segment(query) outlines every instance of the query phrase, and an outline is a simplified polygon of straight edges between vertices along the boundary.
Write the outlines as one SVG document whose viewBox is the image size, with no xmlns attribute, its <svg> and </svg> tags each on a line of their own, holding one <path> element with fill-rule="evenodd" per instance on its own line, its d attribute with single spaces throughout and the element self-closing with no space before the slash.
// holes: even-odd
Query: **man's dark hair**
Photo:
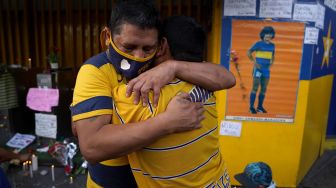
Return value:
<svg viewBox="0 0 336 188">
<path fill-rule="evenodd" d="M 163 28 L 162 33 L 163 37 L 166 37 L 169 45 L 170 51 L 174 59 L 183 61 L 202 62 L 204 59 L 205 40 L 206 38 L 205 32 L 201 25 L 198 24 L 193 18 L 185 16 L 173 16 L 166 19 L 163 24 Z"/>
<path fill-rule="evenodd" d="M 134 25 L 143 29 L 156 29 L 160 32 L 160 24 L 158 12 L 154 4 L 151 0 L 125 0 L 121 1 L 112 8 L 109 26 L 113 34 L 120 34 L 121 24 L 128 23 Z"/>
<path fill-rule="evenodd" d="M 264 36 L 267 34 L 273 35 L 272 36 L 272 40 L 275 36 L 275 29 L 274 31 L 273 27 L 269 26 L 265 26 L 260 33 L 260 36 L 261 40 L 264 40 Z"/>
</svg>

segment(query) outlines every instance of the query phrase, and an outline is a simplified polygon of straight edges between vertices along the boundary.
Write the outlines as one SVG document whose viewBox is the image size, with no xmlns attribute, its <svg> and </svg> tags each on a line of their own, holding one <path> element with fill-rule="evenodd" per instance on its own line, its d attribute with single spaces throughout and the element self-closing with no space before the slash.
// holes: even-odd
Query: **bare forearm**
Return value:
<svg viewBox="0 0 336 188">
<path fill-rule="evenodd" d="M 15 159 L 19 159 L 19 154 L 13 153 L 15 152 L 8 151 L 4 149 L 0 148 L 0 162 L 9 161 L 7 160 Z"/>
<path fill-rule="evenodd" d="M 124 156 L 145 146 L 153 142 L 164 135 L 169 134 L 169 130 L 161 128 L 164 127 L 168 127 L 167 123 L 161 115 L 157 115 L 159 116 L 141 122 L 125 124 L 123 125 L 114 125 L 108 124 L 102 127 L 96 132 L 89 137 L 88 139 L 84 139 L 85 143 L 80 144 L 86 148 L 81 148 L 86 159 L 91 163 L 95 163 L 113 158 Z"/>
<path fill-rule="evenodd" d="M 215 91 L 223 89 L 227 89 L 233 87 L 235 84 L 235 78 L 232 73 L 223 66 L 211 63 L 195 63 L 179 61 L 175 61 L 174 64 L 176 77 L 202 87 L 211 91 Z"/>
</svg>

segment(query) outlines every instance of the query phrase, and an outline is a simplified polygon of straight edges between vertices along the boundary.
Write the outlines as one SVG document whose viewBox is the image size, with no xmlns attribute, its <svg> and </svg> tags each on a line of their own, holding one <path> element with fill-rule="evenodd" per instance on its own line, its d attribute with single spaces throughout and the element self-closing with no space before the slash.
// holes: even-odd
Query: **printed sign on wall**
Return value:
<svg viewBox="0 0 336 188">
<path fill-rule="evenodd" d="M 225 117 L 226 120 L 274 121 L 275 122 L 294 122 L 300 68 L 302 53 L 305 28 L 304 23 L 292 22 L 280 22 L 232 19 L 232 24 L 231 57 L 230 71 L 234 73 L 237 80 L 237 86 L 228 90 L 227 103 L 227 107 Z"/>
</svg>

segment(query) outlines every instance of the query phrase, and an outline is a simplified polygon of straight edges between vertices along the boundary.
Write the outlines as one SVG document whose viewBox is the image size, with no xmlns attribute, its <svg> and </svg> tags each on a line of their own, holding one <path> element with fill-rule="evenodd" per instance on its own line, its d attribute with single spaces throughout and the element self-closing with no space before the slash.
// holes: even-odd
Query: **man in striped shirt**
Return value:
<svg viewBox="0 0 336 188">
<path fill-rule="evenodd" d="M 210 92 L 198 86 L 190 84 L 179 79 L 175 79 L 167 85 L 161 89 L 160 98 L 157 107 L 153 106 L 152 101 L 149 101 L 148 106 L 138 105 L 133 104 L 133 98 L 127 98 L 125 95 L 127 89 L 127 85 L 120 85 L 113 90 L 114 106 L 112 122 L 116 124 L 123 124 L 145 120 L 156 116 L 166 110 L 174 110 L 172 106 L 167 106 L 169 102 L 173 103 L 178 102 L 179 98 L 173 98 L 177 95 L 188 97 L 191 102 L 202 102 L 205 110 L 201 128 L 192 131 L 172 134 L 162 137 L 151 144 L 129 155 L 129 162 L 135 178 L 139 187 L 226 187 L 230 187 L 230 182 L 221 151 L 220 152 L 216 104 L 216 99 L 212 92 Z M 159 60 L 174 59 L 197 62 L 203 62 L 203 58 L 205 42 L 205 35 L 203 30 L 192 18 L 181 16 L 176 16 L 168 19 L 165 23 L 163 29 L 163 34 L 166 40 L 161 51 Z"/>
</svg>

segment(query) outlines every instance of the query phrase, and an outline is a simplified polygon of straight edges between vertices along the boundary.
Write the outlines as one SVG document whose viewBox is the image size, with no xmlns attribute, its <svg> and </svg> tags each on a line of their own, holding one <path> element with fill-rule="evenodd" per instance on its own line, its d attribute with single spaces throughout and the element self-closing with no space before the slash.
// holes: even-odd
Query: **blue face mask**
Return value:
<svg viewBox="0 0 336 188">
<path fill-rule="evenodd" d="M 153 62 L 156 51 L 152 54 L 145 58 L 138 58 L 130 55 L 118 49 L 112 41 L 110 38 L 110 44 L 107 51 L 108 58 L 111 62 L 117 71 L 118 73 L 122 74 L 125 78 L 129 80 L 136 77 L 137 76 L 148 69 L 151 63 Z"/>
</svg>

